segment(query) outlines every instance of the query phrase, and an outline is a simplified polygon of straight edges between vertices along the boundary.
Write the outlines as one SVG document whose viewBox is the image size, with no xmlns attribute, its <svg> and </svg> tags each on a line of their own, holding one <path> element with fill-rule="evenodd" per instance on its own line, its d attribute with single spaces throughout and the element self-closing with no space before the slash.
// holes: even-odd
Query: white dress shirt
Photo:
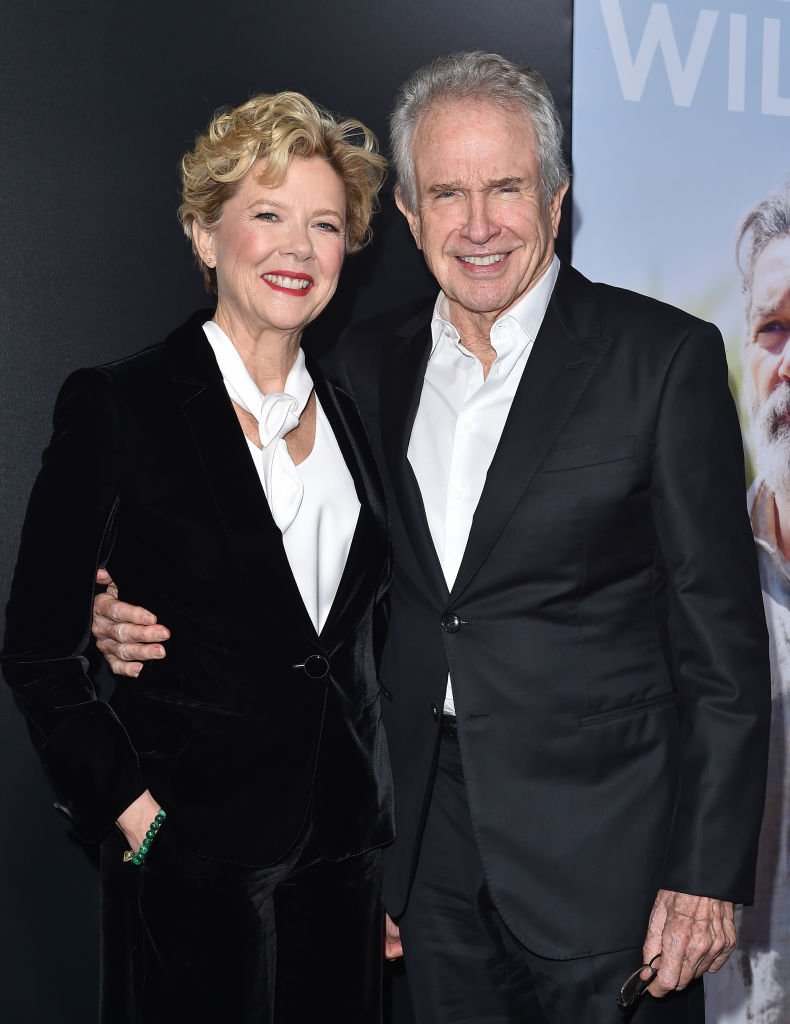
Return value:
<svg viewBox="0 0 790 1024">
<path fill-rule="evenodd" d="M 422 392 L 409 443 L 408 458 L 419 484 L 430 532 L 448 587 L 452 589 L 467 543 L 473 519 L 491 463 L 500 440 L 510 408 L 554 288 L 560 263 L 556 256 L 542 277 L 520 300 L 493 323 L 489 338 L 497 356 L 485 380 L 482 363 L 464 347 L 458 331 L 447 318 L 447 298 L 440 292 L 435 305 L 431 327 L 433 343 L 426 370 Z M 448 678 L 444 712 L 455 714 L 451 684 Z"/>
<path fill-rule="evenodd" d="M 284 549 L 295 581 L 311 621 L 319 634 L 324 626 L 339 586 L 359 516 L 360 504 L 353 481 L 328 420 L 316 395 L 316 429 L 313 449 L 306 459 L 292 468 L 301 482 L 303 489 L 296 513 L 282 532 Z M 258 390 L 240 359 L 228 358 L 227 337 L 213 320 L 204 324 L 204 331 L 217 359 L 229 396 L 250 394 L 250 385 Z M 305 376 L 304 356 L 301 350 L 285 384 L 284 394 L 300 394 Z M 246 440 L 266 498 L 271 507 L 265 459 L 261 448 Z M 306 401 L 299 401 L 300 412 Z"/>
</svg>

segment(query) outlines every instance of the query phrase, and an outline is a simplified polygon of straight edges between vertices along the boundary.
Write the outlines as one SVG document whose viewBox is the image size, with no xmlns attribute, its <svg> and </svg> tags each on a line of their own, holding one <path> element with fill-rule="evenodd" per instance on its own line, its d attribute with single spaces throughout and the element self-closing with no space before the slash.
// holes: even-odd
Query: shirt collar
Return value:
<svg viewBox="0 0 790 1024">
<path fill-rule="evenodd" d="M 514 348 L 520 352 L 528 345 L 534 343 L 543 320 L 556 282 L 560 267 L 559 260 L 555 253 L 549 266 L 533 287 L 519 300 L 495 321 L 491 329 L 491 340 L 499 359 L 503 354 L 503 344 L 510 348 L 507 338 L 514 338 Z M 448 302 L 444 292 L 440 291 L 435 302 L 431 325 L 433 343 L 432 353 L 443 339 L 456 344 L 461 341 L 459 332 L 449 319 Z M 500 331 L 507 325 L 515 326 L 516 331 Z"/>
<path fill-rule="evenodd" d="M 776 505 L 773 493 L 763 480 L 758 479 L 754 485 L 750 516 L 754 535 L 755 542 L 775 558 L 779 553 L 776 532 Z"/>
<path fill-rule="evenodd" d="M 763 479 L 758 478 L 750 490 L 750 516 L 755 542 L 769 557 L 770 562 L 784 579 L 790 581 L 790 564 L 779 548 L 776 527 L 777 513 L 775 496 Z"/>
</svg>

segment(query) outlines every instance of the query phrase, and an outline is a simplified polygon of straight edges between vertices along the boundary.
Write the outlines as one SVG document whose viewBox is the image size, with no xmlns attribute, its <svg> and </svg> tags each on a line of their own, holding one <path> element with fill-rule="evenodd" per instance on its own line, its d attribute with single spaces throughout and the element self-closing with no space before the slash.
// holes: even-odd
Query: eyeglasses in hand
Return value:
<svg viewBox="0 0 790 1024">
<path fill-rule="evenodd" d="M 658 953 L 647 964 L 643 964 L 632 973 L 623 984 L 617 998 L 617 1005 L 622 1009 L 631 1009 L 644 994 L 657 975 L 659 969 L 654 965 L 662 954 Z M 650 978 L 642 979 L 642 972 L 646 969 L 650 971 Z"/>
</svg>

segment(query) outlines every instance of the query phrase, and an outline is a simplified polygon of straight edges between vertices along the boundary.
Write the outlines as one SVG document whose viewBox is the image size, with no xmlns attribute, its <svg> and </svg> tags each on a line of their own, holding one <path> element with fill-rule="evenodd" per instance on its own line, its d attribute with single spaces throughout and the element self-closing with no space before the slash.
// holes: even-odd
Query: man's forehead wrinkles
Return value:
<svg viewBox="0 0 790 1024">
<path fill-rule="evenodd" d="M 790 301 L 790 266 L 784 272 L 772 274 L 769 278 L 767 275 L 760 280 L 755 281 L 752 293 L 754 309 L 764 311 L 776 311 L 781 307 L 787 306 Z"/>
</svg>

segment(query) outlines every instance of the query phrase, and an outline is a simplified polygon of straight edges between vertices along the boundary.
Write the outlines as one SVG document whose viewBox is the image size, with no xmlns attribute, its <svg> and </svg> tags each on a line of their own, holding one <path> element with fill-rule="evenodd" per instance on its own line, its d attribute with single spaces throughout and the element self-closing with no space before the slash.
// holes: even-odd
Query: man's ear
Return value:
<svg viewBox="0 0 790 1024">
<path fill-rule="evenodd" d="M 422 250 L 421 241 L 420 219 L 419 215 L 411 211 L 406 205 L 403 199 L 400 188 L 396 187 L 394 191 L 394 196 L 397 207 L 407 220 L 409 227 L 418 249 Z"/>
<path fill-rule="evenodd" d="M 550 204 L 550 215 L 554 239 L 557 238 L 561 215 L 561 208 L 564 197 L 569 187 L 569 180 L 560 185 L 557 189 L 552 197 Z"/>
<path fill-rule="evenodd" d="M 193 242 L 200 258 L 208 267 L 216 267 L 216 256 L 214 244 L 214 236 L 212 231 L 200 225 L 197 219 L 194 219 L 191 227 Z"/>
</svg>

